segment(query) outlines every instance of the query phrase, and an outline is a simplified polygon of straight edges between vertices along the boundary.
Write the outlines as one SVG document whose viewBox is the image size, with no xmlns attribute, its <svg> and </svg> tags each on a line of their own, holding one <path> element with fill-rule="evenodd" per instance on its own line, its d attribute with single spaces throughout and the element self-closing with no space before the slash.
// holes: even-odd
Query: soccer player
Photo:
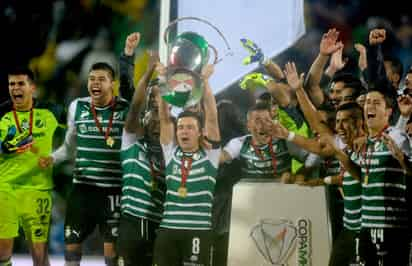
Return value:
<svg viewBox="0 0 412 266">
<path fill-rule="evenodd" d="M 149 84 L 156 63 L 159 59 L 155 54 L 151 54 L 148 67 L 146 71 L 140 80 L 136 90 L 133 85 L 132 79 L 129 73 L 133 73 L 134 67 L 134 50 L 137 46 L 140 38 L 140 33 L 132 33 L 127 38 L 124 53 L 120 61 L 128 61 L 128 64 L 121 64 L 120 76 L 128 76 L 130 88 L 134 93 L 123 131 L 121 157 L 122 161 L 123 175 L 121 206 L 121 214 L 119 228 L 119 236 L 117 240 L 117 247 L 120 265 L 131 266 L 152 266 L 153 247 L 155 236 L 155 231 L 158 227 L 162 216 L 165 189 L 163 157 L 159 141 L 160 129 L 158 111 L 158 106 L 149 100 L 160 90 L 153 81 Z"/>
<path fill-rule="evenodd" d="M 362 184 L 361 239 L 361 255 L 366 261 L 366 265 L 408 265 L 409 243 L 410 245 L 407 193 L 407 179 L 411 173 L 409 158 L 411 154 L 409 140 L 404 131 L 388 126 L 391 113 L 393 100 L 388 93 L 377 89 L 370 89 L 366 97 L 364 112 L 367 129 L 367 139 L 360 151 L 352 154 L 350 157 L 335 147 L 335 155 L 353 177 L 359 179 Z"/>
<path fill-rule="evenodd" d="M 343 229 L 338 235 L 333 244 L 332 252 L 329 263 L 330 266 L 347 265 L 355 258 L 355 239 L 359 237 L 359 233 L 361 228 L 361 183 L 355 179 L 340 166 L 337 175 L 307 181 L 305 184 L 310 185 L 322 185 L 329 184 L 338 185 L 342 187 L 344 203 L 343 201 L 344 208 L 343 217 Z M 339 106 L 337 111 L 335 132 L 337 132 L 333 139 L 338 148 L 349 154 L 354 150 L 353 143 L 355 139 L 364 135 L 363 124 L 363 113 L 361 107 L 355 103 L 348 103 Z M 298 145 L 306 142 L 304 147 L 310 145 L 315 146 L 328 145 L 323 142 L 323 135 L 317 143 L 310 140 L 305 140 L 302 136 L 297 136 L 291 140 Z M 286 139 L 289 134 L 288 130 L 279 126 L 277 137 Z M 331 147 L 319 147 L 319 153 L 328 152 Z"/>
<path fill-rule="evenodd" d="M 205 134 L 202 134 L 202 123 L 195 112 L 185 111 L 179 114 L 176 123 L 176 130 L 169 113 L 168 105 L 161 99 L 159 107 L 160 127 L 160 139 L 166 166 L 165 170 L 167 189 L 163 215 L 155 242 L 154 257 L 154 265 L 163 266 L 197 265 L 202 266 L 210 265 L 210 252 L 212 240 L 211 223 L 211 217 L 213 196 L 220 152 L 220 147 L 203 147 L 203 137 L 207 137 L 209 142 L 218 143 L 220 140 L 215 99 L 209 86 L 208 79 L 213 72 L 213 65 L 206 65 L 202 71 L 202 78 L 204 86 L 203 102 L 205 113 L 205 124 L 204 128 Z M 165 71 L 159 71 L 162 75 Z"/>
<path fill-rule="evenodd" d="M 237 138 L 232 139 L 224 148 L 220 160 L 221 163 L 237 158 L 241 160 L 243 164 L 242 171 L 242 178 L 257 178 L 276 179 L 280 180 L 282 175 L 283 182 L 290 182 L 290 177 L 291 161 L 291 157 L 293 156 L 300 161 L 305 161 L 308 153 L 295 145 L 287 141 L 273 137 L 271 130 L 273 123 L 269 108 L 265 103 L 258 103 L 250 109 L 247 114 L 247 127 L 250 134 Z"/>
<path fill-rule="evenodd" d="M 128 107 L 128 103 L 123 99 L 113 95 L 115 73 L 112 67 L 106 63 L 99 62 L 92 65 L 88 77 L 88 89 L 90 97 L 76 99 L 70 104 L 68 118 L 68 127 L 64 144 L 49 157 L 42 159 L 42 166 L 47 167 L 52 163 L 56 164 L 73 157 L 76 152 L 76 160 L 72 190 L 69 196 L 65 221 L 65 266 L 79 266 L 82 254 L 82 243 L 87 236 L 91 234 L 97 225 L 104 239 L 104 253 L 106 265 L 116 265 L 115 241 L 118 235 L 118 226 L 120 215 L 120 203 L 122 174 L 120 158 L 121 137 Z"/>
<path fill-rule="evenodd" d="M 13 247 L 13 240 L 18 234 L 19 225 L 22 227 L 32 255 L 33 265 L 40 266 L 49 265 L 47 249 L 47 244 L 50 225 L 52 202 L 52 190 L 53 186 L 52 169 L 41 169 L 38 165 L 39 157 L 51 154 L 53 137 L 60 124 L 65 122 L 65 116 L 62 108 L 49 104 L 45 104 L 33 99 L 33 94 L 36 88 L 33 72 L 27 68 L 21 68 L 8 72 L 8 84 L 11 100 L 13 104 L 12 110 L 6 113 L 0 120 L 0 139 L 2 151 L 0 155 L 0 204 L 1 208 L 0 215 L 0 266 L 10 266 Z"/>
</svg>

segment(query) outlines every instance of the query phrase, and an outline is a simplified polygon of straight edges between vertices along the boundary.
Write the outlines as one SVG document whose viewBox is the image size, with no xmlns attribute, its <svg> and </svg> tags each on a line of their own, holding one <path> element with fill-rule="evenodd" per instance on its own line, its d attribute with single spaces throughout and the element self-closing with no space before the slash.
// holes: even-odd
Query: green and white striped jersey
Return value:
<svg viewBox="0 0 412 266">
<path fill-rule="evenodd" d="M 269 144 L 255 147 L 259 150 L 260 155 L 256 153 L 255 149 L 252 144 L 252 136 L 249 135 L 244 136 L 232 139 L 223 149 L 229 154 L 232 159 L 238 158 L 243 162 L 242 173 L 242 178 L 264 178 L 273 179 L 275 176 L 273 166 L 275 160 L 276 162 L 276 177 L 279 177 L 284 172 L 290 171 L 291 167 L 291 162 L 292 156 L 302 162 L 304 161 L 308 154 L 307 152 L 299 148 L 292 143 L 280 139 L 272 138 L 272 149 L 274 154 L 274 158 L 272 158 Z"/>
<path fill-rule="evenodd" d="M 85 184 L 100 187 L 121 187 L 122 174 L 120 156 L 121 139 L 124 123 L 128 109 L 128 103 L 124 99 L 116 97 L 115 99 L 116 103 L 113 115 L 112 127 L 110 131 L 109 136 L 114 139 L 114 145 L 111 147 L 107 145 L 104 134 L 106 132 L 113 109 L 110 105 L 102 108 L 95 107 L 97 118 L 101 125 L 103 134 L 99 130 L 94 119 L 91 107 L 91 97 L 77 98 L 70 104 L 68 116 L 68 130 L 66 134 L 65 143 L 52 155 L 56 163 L 68 159 L 76 154 L 73 184 Z"/>
<path fill-rule="evenodd" d="M 199 151 L 191 154 L 184 153 L 174 142 L 166 145 L 162 145 L 163 153 L 166 165 L 166 179 L 167 189 L 163 216 L 160 227 L 172 229 L 195 230 L 207 230 L 211 229 L 212 204 L 220 153 L 221 149 L 213 149 L 209 150 L 201 148 Z M 181 168 L 183 156 L 192 158 L 191 170 L 188 175 L 186 183 L 187 195 L 183 197 L 177 192 L 181 186 L 182 179 Z"/>
<path fill-rule="evenodd" d="M 362 209 L 361 213 L 362 219 L 362 228 L 408 228 L 408 208 L 406 198 L 406 176 L 398 161 L 392 155 L 382 138 L 369 138 L 366 146 L 367 148 L 365 152 L 357 153 L 352 153 L 351 159 L 361 167 L 362 197 Z M 391 127 L 385 131 L 394 141 L 409 159 L 411 154 L 409 141 L 406 133 L 395 128 Z"/>
<path fill-rule="evenodd" d="M 151 148 L 152 146 L 143 139 L 138 140 L 135 134 L 128 133 L 123 130 L 122 143 L 122 149 L 121 154 L 123 174 L 122 188 L 121 209 L 122 213 L 141 218 L 150 220 L 159 223 L 162 216 L 166 186 L 164 178 L 164 168 L 162 154 L 154 152 Z"/>
<path fill-rule="evenodd" d="M 362 189 L 360 181 L 355 179 L 345 170 L 343 177 L 343 181 L 342 186 L 344 197 L 344 206 L 343 223 L 344 227 L 348 230 L 355 231 L 360 231 L 361 227 L 361 209 L 362 205 L 361 196 Z"/>
</svg>

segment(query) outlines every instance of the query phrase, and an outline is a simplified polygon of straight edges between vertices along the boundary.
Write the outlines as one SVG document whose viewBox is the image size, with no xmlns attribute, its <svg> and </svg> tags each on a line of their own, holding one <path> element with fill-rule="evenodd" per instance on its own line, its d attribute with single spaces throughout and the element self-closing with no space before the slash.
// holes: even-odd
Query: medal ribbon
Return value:
<svg viewBox="0 0 412 266">
<path fill-rule="evenodd" d="M 273 150 L 272 138 L 271 137 L 268 144 L 269 148 L 269 153 L 271 157 L 272 164 L 274 176 L 276 177 L 277 165 L 277 161 L 276 156 Z M 263 161 L 264 159 L 264 157 L 260 150 L 256 145 L 252 139 L 252 146 L 257 156 Z"/>
<path fill-rule="evenodd" d="M 372 155 L 374 151 L 374 145 L 372 145 L 372 149 L 371 147 L 369 158 L 366 157 L 368 157 L 367 154 L 369 144 L 368 143 L 368 139 L 367 142 L 364 146 L 363 151 L 364 165 L 363 165 L 365 168 L 365 176 L 369 176 L 369 170 L 371 163 Z M 379 139 L 380 139 L 383 133 L 388 127 L 388 125 L 386 125 L 376 136 L 377 141 Z"/>
<path fill-rule="evenodd" d="M 103 130 L 101 125 L 99 121 L 98 120 L 96 110 L 93 101 L 91 103 L 91 109 L 96 126 L 101 134 L 104 135 L 105 140 L 107 140 L 109 136 L 111 128 L 112 128 L 114 114 L 114 110 L 116 105 L 116 102 L 113 97 L 110 103 L 111 111 L 111 115 L 109 119 L 109 123 L 105 133 L 103 133 Z M 103 121 L 103 118 L 102 119 Z"/>
<path fill-rule="evenodd" d="M 17 114 L 17 113 L 14 107 L 13 108 L 13 114 L 16 125 L 19 132 L 20 133 L 22 133 L 22 128 L 21 128 Z M 29 134 L 32 135 L 33 118 L 33 110 L 31 107 L 30 111 L 29 126 Z"/>
<path fill-rule="evenodd" d="M 182 175 L 181 183 L 180 187 L 184 188 L 186 185 L 187 179 L 192 166 L 192 157 L 186 157 L 184 154 L 181 159 L 181 177 Z M 187 163 L 187 168 L 185 165 L 186 161 Z"/>
</svg>

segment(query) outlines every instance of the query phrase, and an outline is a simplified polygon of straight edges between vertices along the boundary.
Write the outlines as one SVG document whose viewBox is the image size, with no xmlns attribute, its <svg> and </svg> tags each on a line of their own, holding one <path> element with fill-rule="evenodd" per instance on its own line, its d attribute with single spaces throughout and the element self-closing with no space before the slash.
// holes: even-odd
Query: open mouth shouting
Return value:
<svg viewBox="0 0 412 266">
<path fill-rule="evenodd" d="M 92 87 L 91 90 L 91 95 L 96 97 L 101 96 L 102 92 L 102 90 L 98 87 Z"/>
<path fill-rule="evenodd" d="M 181 137 L 180 139 L 181 143 L 188 143 L 190 139 L 188 138 L 190 137 Z"/>
<path fill-rule="evenodd" d="M 368 112 L 367 115 L 367 120 L 370 120 L 376 118 L 376 114 L 372 112 Z"/>
<path fill-rule="evenodd" d="M 20 91 L 13 91 L 12 94 L 12 98 L 14 103 L 19 104 L 23 103 L 24 99 L 24 94 Z"/>
</svg>

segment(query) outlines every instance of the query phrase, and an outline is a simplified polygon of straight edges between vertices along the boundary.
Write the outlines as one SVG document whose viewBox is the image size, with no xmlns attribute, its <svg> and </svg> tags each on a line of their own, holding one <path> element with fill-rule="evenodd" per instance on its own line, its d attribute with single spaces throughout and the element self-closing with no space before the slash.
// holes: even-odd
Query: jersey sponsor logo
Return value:
<svg viewBox="0 0 412 266">
<path fill-rule="evenodd" d="M 88 132 L 98 132 L 100 133 L 99 129 L 95 126 L 87 126 L 84 124 L 79 124 L 78 127 L 79 132 L 82 134 L 86 134 Z M 110 133 L 116 134 L 120 134 L 120 128 L 111 128 L 110 131 Z M 108 127 L 102 127 L 103 132 L 106 132 L 107 128 Z"/>
<path fill-rule="evenodd" d="M 23 119 L 21 125 L 21 127 L 23 131 L 28 130 L 29 130 L 30 126 L 28 121 L 26 120 L 28 119 Z"/>
<path fill-rule="evenodd" d="M 206 171 L 204 167 L 200 167 L 202 168 L 195 169 L 191 169 L 190 174 L 195 175 L 197 175 L 205 173 Z"/>
<path fill-rule="evenodd" d="M 80 120 L 87 120 L 90 115 L 90 110 L 89 112 L 88 106 L 86 109 L 81 111 L 80 116 Z"/>
<path fill-rule="evenodd" d="M 87 126 L 85 124 L 81 124 L 77 127 L 79 128 L 79 132 L 82 134 L 85 134 L 87 131 Z"/>
<path fill-rule="evenodd" d="M 34 234 L 36 237 L 40 237 L 43 236 L 44 233 L 42 229 L 41 228 L 37 228 L 36 230 L 35 228 Z"/>
<path fill-rule="evenodd" d="M 35 126 L 38 128 L 44 128 L 45 126 L 45 121 L 41 120 L 42 119 L 37 119 L 35 122 Z"/>
<path fill-rule="evenodd" d="M 250 236 L 253 240 L 258 251 L 267 263 L 278 265 L 285 265 L 293 248 L 295 245 L 297 240 L 298 230 L 296 226 L 291 221 L 284 219 L 275 220 L 267 219 L 263 219 L 259 221 L 257 225 L 253 226 L 250 232 Z"/>
<path fill-rule="evenodd" d="M 124 117 L 124 113 L 122 112 L 114 112 L 113 116 L 113 120 L 120 120 L 120 121 L 124 120 L 123 117 Z"/>
<path fill-rule="evenodd" d="M 253 164 L 255 167 L 260 168 L 268 167 L 272 167 L 272 161 L 268 161 L 264 162 L 255 161 Z"/>
<path fill-rule="evenodd" d="M 73 229 L 69 226 L 66 226 L 65 229 L 65 237 L 68 238 L 72 235 L 74 235 L 78 238 L 80 238 L 80 232 Z"/>
<path fill-rule="evenodd" d="M 206 169 L 203 167 L 195 169 L 191 169 L 189 175 L 197 175 L 202 174 L 206 172 Z M 172 174 L 177 176 L 181 174 L 181 171 L 177 164 L 173 165 Z"/>
</svg>

